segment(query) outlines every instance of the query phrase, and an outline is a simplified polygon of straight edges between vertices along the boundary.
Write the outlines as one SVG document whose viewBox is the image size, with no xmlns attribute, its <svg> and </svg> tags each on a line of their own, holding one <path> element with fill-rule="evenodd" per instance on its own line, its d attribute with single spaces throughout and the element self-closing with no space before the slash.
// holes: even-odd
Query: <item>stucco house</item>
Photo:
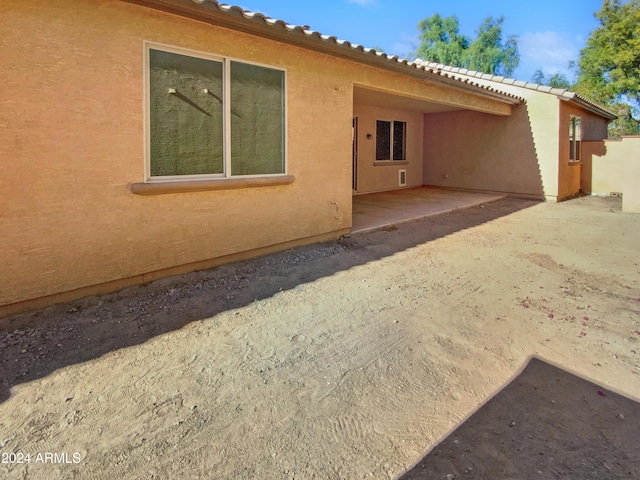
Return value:
<svg viewBox="0 0 640 480">
<path fill-rule="evenodd" d="M 482 85 L 508 92 L 525 99 L 525 104 L 505 122 L 493 118 L 480 129 L 471 127 L 479 124 L 478 117 L 471 112 L 453 112 L 430 116 L 425 127 L 425 135 L 430 131 L 432 135 L 427 151 L 430 161 L 426 164 L 424 182 L 428 185 L 489 190 L 510 191 L 517 194 L 541 195 L 547 200 L 562 200 L 580 193 L 592 193 L 591 168 L 586 168 L 582 153 L 582 142 L 602 141 L 607 138 L 607 124 L 617 117 L 601 106 L 578 94 L 571 91 L 430 62 L 422 62 L 426 67 L 442 71 L 460 79 L 473 81 Z M 457 128 L 475 132 L 462 144 L 446 141 L 445 133 Z M 470 158 L 466 152 L 471 150 L 477 154 Z"/>
<path fill-rule="evenodd" d="M 102 292 L 297 245 L 337 237 L 351 231 L 352 195 L 425 185 L 502 192 L 539 198 L 560 199 L 574 192 L 576 169 L 571 163 L 582 137 L 605 137 L 608 113 L 580 97 L 539 91 L 466 75 L 438 66 L 404 60 L 279 21 L 207 0 L 35 0 L 4 2 L 0 49 L 4 65 L 0 110 L 2 167 L 0 209 L 0 315 Z M 569 125 L 582 134 L 569 139 Z"/>
</svg>

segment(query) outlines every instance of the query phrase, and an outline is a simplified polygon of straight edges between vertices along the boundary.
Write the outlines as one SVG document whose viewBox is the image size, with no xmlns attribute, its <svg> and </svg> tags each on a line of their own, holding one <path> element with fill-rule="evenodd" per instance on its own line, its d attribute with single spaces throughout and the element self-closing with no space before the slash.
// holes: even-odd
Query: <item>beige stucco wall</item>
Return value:
<svg viewBox="0 0 640 480">
<path fill-rule="evenodd" d="M 501 117 L 466 111 L 449 112 L 425 115 L 424 150 L 425 154 L 424 175 L 424 184 L 445 187 L 493 191 L 555 199 L 557 192 L 557 98 L 544 96 L 528 99 L 526 104 L 514 108 L 511 117 Z"/>
<path fill-rule="evenodd" d="M 425 159 L 424 176 L 425 184 L 458 188 L 484 189 L 533 196 L 555 201 L 558 195 L 558 100 L 556 96 L 514 85 L 458 75 L 471 81 L 522 97 L 526 100 L 526 105 L 514 108 L 513 117 L 498 118 L 493 116 L 480 116 L 470 112 L 430 115 L 425 116 Z M 460 132 L 455 143 L 447 142 L 449 136 L 442 135 L 451 129 Z"/>
<path fill-rule="evenodd" d="M 358 186 L 357 193 L 367 193 L 401 188 L 398 182 L 398 172 L 401 168 L 406 170 L 407 188 L 422 186 L 423 145 L 423 114 L 419 113 L 360 105 L 354 105 L 354 116 L 358 118 Z M 376 162 L 376 120 L 397 120 L 407 122 L 406 143 L 406 162 Z M 368 133 L 372 138 L 367 138 Z"/>
<path fill-rule="evenodd" d="M 352 85 L 342 73 L 340 62 L 272 42 L 257 42 L 243 35 L 122 2 L 51 0 L 15 3 L 3 16 L 2 55 L 4 63 L 3 85 L 12 95 L 2 95 L 0 156 L 3 160 L 0 241 L 2 279 L 0 305 L 29 299 L 297 239 L 348 229 L 351 221 L 350 156 L 351 149 Z M 272 187 L 149 196 L 132 195 L 129 184 L 143 181 L 143 39 L 287 68 L 288 88 L 288 171 L 297 178 L 292 185 Z"/>
<path fill-rule="evenodd" d="M 468 102 L 476 108 L 505 110 L 505 105 L 451 89 L 284 44 L 254 37 L 115 0 L 37 0 L 30 2 L 4 0 L 2 4 L 0 55 L 3 59 L 3 93 L 0 97 L 0 158 L 2 162 L 0 209 L 0 306 L 128 278 L 278 244 L 348 231 L 351 224 L 351 124 L 353 113 L 353 82 L 409 95 Z M 131 193 L 131 184 L 144 181 L 143 40 L 271 65 L 287 69 L 287 143 L 288 173 L 296 177 L 293 184 L 258 188 L 142 196 Z"/>
<path fill-rule="evenodd" d="M 559 101 L 560 124 L 559 128 L 558 175 L 558 199 L 566 198 L 581 192 L 590 193 L 587 180 L 590 168 L 589 157 L 582 147 L 582 160 L 578 162 L 570 162 L 569 122 L 572 115 L 580 118 L 582 142 L 601 141 L 607 137 L 607 120 L 599 116 L 566 101 Z"/>
<path fill-rule="evenodd" d="M 622 208 L 623 212 L 636 213 L 640 213 L 640 136 L 622 138 L 623 140 L 611 150 L 625 159 L 625 176 L 623 184 L 623 199 Z M 614 142 L 606 142 L 607 146 Z M 622 152 L 617 153 L 618 147 Z"/>
<path fill-rule="evenodd" d="M 632 153 L 630 148 L 633 142 L 625 142 L 618 140 L 602 141 L 584 142 L 583 149 L 585 163 L 591 163 L 590 190 L 585 192 L 597 195 L 609 195 L 612 193 L 622 193 L 624 187 L 626 159 Z"/>
<path fill-rule="evenodd" d="M 623 211 L 640 213 L 640 136 L 628 136 L 618 140 L 613 140 L 585 142 L 583 146 L 584 161 L 591 166 L 591 174 L 589 179 L 590 193 L 597 195 L 609 195 L 613 193 L 623 193 Z"/>
<path fill-rule="evenodd" d="M 486 121 L 476 113 L 459 112 L 426 116 L 425 122 L 425 154 L 424 183 L 441 186 L 502 191 L 543 197 L 548 200 L 561 200 L 578 193 L 585 185 L 584 162 L 569 163 L 569 115 L 581 116 L 582 122 L 583 140 L 601 140 L 607 137 L 607 120 L 554 95 L 519 86 L 471 77 L 472 81 L 526 98 L 526 106 L 514 110 L 514 115 L 503 119 L 485 116 Z M 459 137 L 463 139 L 460 143 L 445 142 L 443 134 L 457 127 L 462 133 Z"/>
</svg>

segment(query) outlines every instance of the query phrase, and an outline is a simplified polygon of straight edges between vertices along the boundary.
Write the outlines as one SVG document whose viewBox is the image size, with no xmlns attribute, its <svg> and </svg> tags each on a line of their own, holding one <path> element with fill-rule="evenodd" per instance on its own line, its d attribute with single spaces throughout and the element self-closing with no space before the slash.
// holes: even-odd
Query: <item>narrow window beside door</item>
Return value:
<svg viewBox="0 0 640 480">
<path fill-rule="evenodd" d="M 580 117 L 574 116 L 570 116 L 570 129 L 569 133 L 570 145 L 570 153 L 569 158 L 571 162 L 579 162 L 581 159 L 581 121 Z"/>
</svg>

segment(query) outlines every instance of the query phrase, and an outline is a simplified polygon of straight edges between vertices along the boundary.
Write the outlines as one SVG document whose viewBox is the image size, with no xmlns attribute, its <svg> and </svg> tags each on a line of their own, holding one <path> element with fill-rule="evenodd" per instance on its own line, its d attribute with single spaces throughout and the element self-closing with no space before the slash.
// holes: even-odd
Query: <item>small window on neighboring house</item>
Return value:
<svg viewBox="0 0 640 480">
<path fill-rule="evenodd" d="M 581 121 L 580 117 L 574 116 L 570 116 L 570 129 L 569 133 L 570 145 L 570 153 L 569 157 L 570 161 L 575 162 L 579 162 L 581 159 Z"/>
<path fill-rule="evenodd" d="M 278 69 L 172 48 L 148 46 L 148 138 L 147 179 L 181 179 L 219 177 L 259 176 L 285 173 L 285 72 Z"/>
<path fill-rule="evenodd" d="M 402 121 L 377 120 L 376 127 L 376 160 L 380 161 L 389 160 L 406 160 L 406 122 Z"/>
</svg>

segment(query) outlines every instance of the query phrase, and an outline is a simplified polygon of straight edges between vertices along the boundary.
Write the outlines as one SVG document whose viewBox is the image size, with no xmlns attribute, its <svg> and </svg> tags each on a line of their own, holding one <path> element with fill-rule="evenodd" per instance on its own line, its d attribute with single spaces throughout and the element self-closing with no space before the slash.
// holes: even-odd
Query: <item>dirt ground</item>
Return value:
<svg viewBox="0 0 640 480">
<path fill-rule="evenodd" d="M 503 468 L 488 474 L 480 461 L 471 468 L 451 462 L 421 478 L 464 479 L 479 478 L 640 478 L 638 458 L 621 450 L 640 451 L 639 418 L 635 409 L 640 396 L 640 216 L 620 212 L 620 199 L 585 197 L 554 205 L 510 198 L 481 206 L 196 273 L 0 320 L 0 479 L 119 478 L 164 479 L 218 478 L 223 479 L 396 479 L 426 456 L 452 450 L 459 428 L 470 426 L 463 437 L 470 446 L 487 440 L 496 444 L 495 460 L 513 463 L 509 434 L 522 427 L 521 447 L 537 458 L 543 448 L 557 453 L 515 477 Z M 541 388 L 518 375 L 533 362 L 554 367 L 538 377 L 560 382 L 553 369 L 585 382 L 575 402 L 563 406 L 580 414 L 580 403 L 613 400 L 600 410 L 602 427 L 620 425 L 615 437 L 598 430 L 617 450 L 605 450 L 594 442 L 573 442 L 581 430 L 550 422 L 543 410 L 532 416 L 527 393 L 500 404 L 492 423 L 473 426 L 473 418 L 518 385 L 537 391 Z M 573 392 L 579 383 L 562 380 Z M 564 404 L 554 396 L 550 404 Z M 549 436 L 552 426 L 560 435 Z"/>
</svg>

